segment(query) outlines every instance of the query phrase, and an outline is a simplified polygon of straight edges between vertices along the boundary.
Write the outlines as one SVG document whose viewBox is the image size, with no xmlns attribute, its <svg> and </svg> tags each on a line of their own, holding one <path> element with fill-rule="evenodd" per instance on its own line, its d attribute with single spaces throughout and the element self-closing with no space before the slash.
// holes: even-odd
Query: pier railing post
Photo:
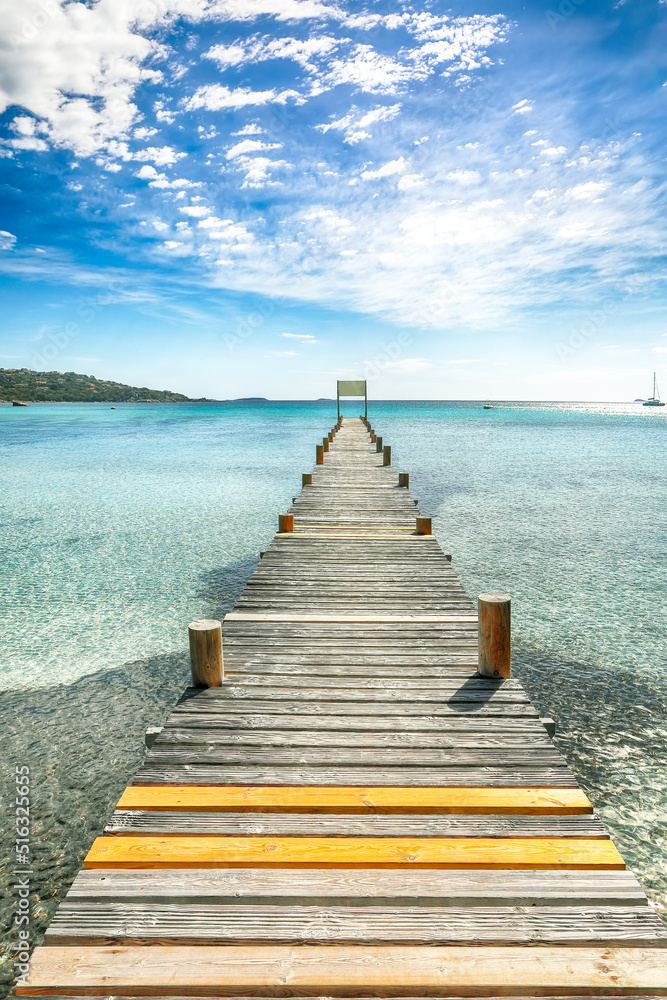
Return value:
<svg viewBox="0 0 667 1000">
<path fill-rule="evenodd" d="M 508 595 L 497 593 L 487 593 L 478 596 L 478 670 L 480 675 L 487 677 L 509 678 L 511 670 L 511 599 Z"/>
<path fill-rule="evenodd" d="M 377 453 L 381 453 L 382 452 L 383 444 L 383 440 L 382 436 L 376 436 L 376 449 Z"/>
<path fill-rule="evenodd" d="M 302 473 L 302 487 L 309 485 L 312 485 L 313 477 L 312 473 Z"/>
<path fill-rule="evenodd" d="M 189 624 L 189 641 L 192 677 L 192 684 L 196 687 L 208 687 L 221 686 L 224 675 L 221 621 L 216 620 L 196 620 Z"/>
<path fill-rule="evenodd" d="M 324 450 L 323 445 L 316 445 L 316 465 L 324 465 Z"/>
<path fill-rule="evenodd" d="M 398 474 L 398 486 L 400 487 L 409 488 L 409 473 L 403 472 Z"/>
<path fill-rule="evenodd" d="M 430 517 L 423 517 L 421 516 L 416 518 L 416 533 L 420 535 L 432 535 L 432 521 Z"/>
<path fill-rule="evenodd" d="M 279 527 L 278 529 L 280 533 L 288 533 L 294 531 L 294 515 L 289 513 L 285 513 L 283 514 L 279 514 Z"/>
<path fill-rule="evenodd" d="M 323 446 L 324 452 L 328 452 L 329 450 L 329 441 L 328 437 L 323 437 Z"/>
<path fill-rule="evenodd" d="M 391 446 L 384 446 L 383 451 L 383 466 L 391 466 Z"/>
</svg>

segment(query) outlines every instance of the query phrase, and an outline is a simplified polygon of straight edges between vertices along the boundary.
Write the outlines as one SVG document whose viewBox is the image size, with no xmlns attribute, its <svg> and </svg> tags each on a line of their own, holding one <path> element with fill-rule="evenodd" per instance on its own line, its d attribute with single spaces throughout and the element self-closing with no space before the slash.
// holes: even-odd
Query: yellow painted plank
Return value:
<svg viewBox="0 0 667 1000">
<path fill-rule="evenodd" d="M 59 992 L 82 995 L 117 993 L 121 995 L 222 995 L 215 990 L 236 996 L 268 988 L 284 996 L 307 991 L 307 995 L 393 995 L 404 996 L 419 990 L 431 995 L 448 997 L 513 995 L 578 995 L 592 991 L 600 997 L 633 991 L 650 991 L 652 995 L 667 996 L 667 950 L 658 948 L 560 947 L 353 945 L 265 945 L 252 946 L 188 945 L 37 947 L 31 959 L 28 985 L 16 988 L 19 995 Z"/>
<path fill-rule="evenodd" d="M 582 789 L 570 788 L 399 787 L 251 786 L 131 786 L 126 789 L 116 808 L 131 810 L 266 812 L 421 814 L 516 814 L 539 815 L 592 813 L 592 806 Z"/>
<path fill-rule="evenodd" d="M 139 835 L 118 837 L 98 837 L 84 861 L 86 869 L 268 867 L 344 867 L 397 868 L 401 867 L 543 869 L 547 868 L 622 869 L 626 866 L 611 840 L 582 838 L 476 838 L 284 837 L 258 836 L 252 837 L 174 836 Z"/>
</svg>

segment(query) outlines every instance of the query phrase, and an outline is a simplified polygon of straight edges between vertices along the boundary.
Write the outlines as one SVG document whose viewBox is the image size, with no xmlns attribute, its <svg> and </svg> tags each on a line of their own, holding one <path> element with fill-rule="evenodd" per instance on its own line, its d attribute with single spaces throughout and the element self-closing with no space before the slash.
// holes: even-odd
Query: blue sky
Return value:
<svg viewBox="0 0 667 1000">
<path fill-rule="evenodd" d="M 0 276 L 3 298 L 0 365 L 73 371 L 218 398 L 252 395 L 296 399 L 333 394 L 336 377 L 368 377 L 372 396 L 384 398 L 630 399 L 648 394 L 652 370 L 667 370 L 666 282 L 667 4 L 664 0 L 424 3 L 323 0 L 26 0 L 0 0 L 0 97 Z"/>
</svg>

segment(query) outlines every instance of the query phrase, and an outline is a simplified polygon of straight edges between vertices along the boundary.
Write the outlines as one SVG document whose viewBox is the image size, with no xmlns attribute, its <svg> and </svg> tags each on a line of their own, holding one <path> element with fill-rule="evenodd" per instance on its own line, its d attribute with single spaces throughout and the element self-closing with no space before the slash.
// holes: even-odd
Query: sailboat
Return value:
<svg viewBox="0 0 667 1000">
<path fill-rule="evenodd" d="M 654 371 L 654 376 L 653 395 L 648 400 L 643 403 L 644 406 L 663 406 L 666 404 L 660 400 L 659 390 L 658 389 L 656 379 L 656 374 Z"/>
</svg>

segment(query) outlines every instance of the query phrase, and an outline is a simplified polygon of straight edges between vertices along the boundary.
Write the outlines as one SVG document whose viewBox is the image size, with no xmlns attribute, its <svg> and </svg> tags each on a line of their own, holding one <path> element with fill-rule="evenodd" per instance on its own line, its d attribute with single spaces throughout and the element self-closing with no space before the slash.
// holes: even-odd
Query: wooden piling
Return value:
<svg viewBox="0 0 667 1000">
<path fill-rule="evenodd" d="M 417 516 L 416 521 L 416 533 L 420 535 L 432 535 L 432 521 L 430 517 Z"/>
<path fill-rule="evenodd" d="M 497 593 L 479 594 L 478 603 L 478 666 L 479 674 L 486 677 L 496 677 L 509 678 L 511 670 L 511 599 L 508 595 Z"/>
<path fill-rule="evenodd" d="M 383 466 L 391 466 L 391 446 L 384 446 L 383 451 Z"/>
<path fill-rule="evenodd" d="M 279 532 L 284 533 L 294 532 L 294 515 L 290 513 L 279 514 Z"/>
<path fill-rule="evenodd" d="M 324 465 L 324 450 L 323 445 L 316 445 L 316 465 Z"/>
<path fill-rule="evenodd" d="M 409 488 L 409 473 L 405 472 L 398 473 L 398 487 Z"/>
<path fill-rule="evenodd" d="M 376 436 L 376 452 L 378 453 L 382 453 L 383 444 L 383 440 L 382 436 Z"/>
<path fill-rule="evenodd" d="M 224 676 L 221 621 L 204 619 L 191 622 L 188 628 L 192 678 L 193 687 L 221 687 Z"/>
<path fill-rule="evenodd" d="M 324 452 L 328 452 L 329 450 L 329 441 L 328 437 L 323 437 L 322 442 L 323 440 L 323 448 Z"/>
<path fill-rule="evenodd" d="M 302 487 L 309 485 L 312 485 L 313 477 L 312 473 L 302 473 Z"/>
</svg>

